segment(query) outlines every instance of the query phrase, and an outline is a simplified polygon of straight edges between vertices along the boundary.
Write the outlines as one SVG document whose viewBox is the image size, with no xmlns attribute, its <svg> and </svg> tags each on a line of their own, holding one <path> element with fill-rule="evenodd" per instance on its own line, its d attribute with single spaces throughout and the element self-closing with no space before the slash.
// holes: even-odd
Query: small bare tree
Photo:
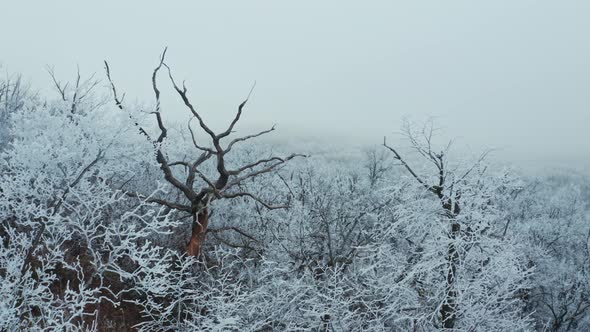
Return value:
<svg viewBox="0 0 590 332">
<path fill-rule="evenodd" d="M 419 132 L 415 131 L 409 122 L 405 122 L 402 128 L 403 134 L 409 141 L 414 150 L 429 163 L 433 164 L 436 172 L 435 176 L 424 177 L 418 174 L 399 153 L 396 149 L 387 144 L 385 137 L 382 145 L 393 153 L 394 157 L 419 184 L 427 191 L 433 194 L 439 199 L 450 226 L 449 237 L 451 241 L 448 246 L 446 257 L 447 265 L 445 298 L 440 308 L 442 324 L 445 329 L 452 329 L 455 325 L 457 309 L 456 297 L 457 293 L 455 286 L 456 271 L 460 262 L 459 251 L 453 241 L 461 234 L 461 225 L 457 219 L 461 211 L 460 200 L 462 195 L 459 184 L 486 158 L 489 151 L 484 152 L 473 165 L 461 174 L 457 174 L 455 169 L 450 170 L 447 157 L 452 141 L 447 144 L 440 152 L 435 152 L 432 144 L 432 140 L 436 130 L 433 126 L 432 121 L 428 121 Z M 428 183 L 431 178 L 436 179 L 434 184 Z"/>
<path fill-rule="evenodd" d="M 70 103 L 70 114 L 76 114 L 79 110 L 81 105 L 84 103 L 84 112 L 91 112 L 107 103 L 106 98 L 98 98 L 94 91 L 97 86 L 101 83 L 100 80 L 96 79 L 94 73 L 83 79 L 79 67 L 77 67 L 76 76 L 73 84 L 71 87 L 69 82 L 63 83 L 59 81 L 53 67 L 48 66 L 46 69 L 53 82 L 55 90 L 59 95 L 60 99 L 64 102 Z"/>
<path fill-rule="evenodd" d="M 5 79 L 0 80 L 0 151 L 9 139 L 9 121 L 11 114 L 18 111 L 23 108 L 26 100 L 35 97 L 28 85 L 24 83 L 21 75 L 7 75 Z"/>
<path fill-rule="evenodd" d="M 378 151 L 376 147 L 372 147 L 364 150 L 365 157 L 365 161 L 364 166 L 367 172 L 368 177 L 371 187 L 375 186 L 378 181 L 382 180 L 384 176 L 391 168 L 387 160 L 387 156 L 385 151 Z"/>
<path fill-rule="evenodd" d="M 147 200 L 164 205 L 171 209 L 187 213 L 192 217 L 192 233 L 187 246 L 187 253 L 191 256 L 199 256 L 205 238 L 209 221 L 209 208 L 212 201 L 219 199 L 228 199 L 242 197 L 246 197 L 254 200 L 266 208 L 271 209 L 285 208 L 285 205 L 272 205 L 252 193 L 239 189 L 240 183 L 265 173 L 273 172 L 293 158 L 305 156 L 301 154 L 292 154 L 286 157 L 279 157 L 275 156 L 257 161 L 232 169 L 227 168 L 226 158 L 236 144 L 255 138 L 274 131 L 275 127 L 250 135 L 235 138 L 224 146 L 222 140 L 230 136 L 235 126 L 240 119 L 244 108 L 252 91 L 248 96 L 239 106 L 236 114 L 226 130 L 220 133 L 215 133 L 205 122 L 191 102 L 187 94 L 187 88 L 184 82 L 180 88 L 173 77 L 171 69 L 165 62 L 166 48 L 160 58 L 159 62 L 152 75 L 152 86 L 156 102 L 155 110 L 151 113 L 155 115 L 160 134 L 154 138 L 142 127 L 138 123 L 139 130 L 154 146 L 157 161 L 167 181 L 184 196 L 187 201 L 177 201 L 155 198 L 151 198 Z M 169 78 L 175 90 L 192 116 L 188 123 L 188 127 L 192 140 L 193 145 L 200 153 L 191 161 L 170 161 L 162 150 L 162 144 L 165 140 L 168 132 L 161 115 L 160 98 L 160 91 L 157 84 L 158 73 L 163 67 L 167 69 Z M 200 128 L 211 140 L 211 146 L 203 146 L 197 143 L 196 135 L 190 124 L 193 119 L 197 120 Z M 198 168 L 211 158 L 215 159 L 217 178 L 213 179 L 207 178 Z M 123 111 L 124 107 L 111 77 L 109 65 L 105 60 L 106 74 L 111 86 L 116 105 Z M 173 171 L 172 167 L 182 167 L 187 171 L 184 179 L 179 178 Z M 140 193 L 128 193 L 133 196 L 142 197 Z M 195 181 L 198 177 L 203 181 Z"/>
</svg>

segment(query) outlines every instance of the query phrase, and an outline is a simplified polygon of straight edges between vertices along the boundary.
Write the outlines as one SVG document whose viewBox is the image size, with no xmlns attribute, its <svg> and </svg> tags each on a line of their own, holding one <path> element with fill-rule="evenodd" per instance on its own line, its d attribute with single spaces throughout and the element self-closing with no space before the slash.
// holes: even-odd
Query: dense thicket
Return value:
<svg viewBox="0 0 590 332">
<path fill-rule="evenodd" d="M 453 156 L 451 147 L 437 141 L 430 127 L 404 127 L 405 139 L 349 153 L 345 159 L 336 154 L 316 153 L 313 147 L 293 144 L 289 147 L 310 155 L 274 165 L 271 152 L 286 150 L 286 146 L 240 141 L 224 159 L 224 170 L 219 170 L 219 151 L 203 139 L 190 134 L 185 124 L 173 124 L 157 100 L 151 111 L 105 100 L 94 81 L 78 81 L 68 89 L 56 83 L 59 93 L 54 101 L 40 98 L 10 79 L 0 83 L 0 330 L 283 331 L 590 331 L 590 182 L 587 177 L 568 174 L 525 178 L 487 163 L 492 158 Z M 196 215 L 206 207 L 209 220 L 200 250 L 187 254 L 186 244 L 193 240 Z M 210 196 L 195 210 L 179 208 L 193 202 L 170 181 L 171 176 Z M 209 149 L 212 155 L 196 166 L 189 184 L 191 165 L 173 162 L 196 160 Z M 218 188 L 212 180 L 224 175 L 228 173 L 227 183 Z M 230 173 L 246 164 L 246 175 Z M 171 174 L 166 174 L 160 158 L 167 161 Z M 162 123 L 169 129 L 161 141 Z"/>
</svg>

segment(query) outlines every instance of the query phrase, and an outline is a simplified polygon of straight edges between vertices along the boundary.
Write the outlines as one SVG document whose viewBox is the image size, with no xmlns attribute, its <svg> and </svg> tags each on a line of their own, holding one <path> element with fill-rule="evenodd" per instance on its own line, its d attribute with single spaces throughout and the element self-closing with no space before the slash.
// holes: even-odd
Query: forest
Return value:
<svg viewBox="0 0 590 332">
<path fill-rule="evenodd" d="M 150 85 L 154 96 L 140 107 L 125 99 L 125 86 L 117 85 L 117 68 L 104 62 L 104 72 L 65 81 L 50 69 L 52 96 L 42 96 L 19 75 L 8 75 L 0 81 L 0 331 L 500 331 L 590 331 L 590 180 L 587 176 L 566 171 L 547 174 L 524 174 L 495 162 L 493 150 L 469 154 L 454 149 L 453 141 L 443 140 L 435 121 L 409 122 L 382 134 L 387 138 L 363 148 L 343 152 L 308 144 L 278 144 L 269 137 L 281 137 L 279 127 L 271 126 L 249 133 L 239 127 L 241 120 L 257 111 L 248 107 L 251 94 L 235 103 L 235 113 L 221 130 L 209 125 L 205 112 L 191 97 L 190 82 L 179 81 L 165 51 L 154 61 Z M 161 103 L 161 92 L 172 92 L 182 106 L 186 121 L 171 118 Z"/>
</svg>

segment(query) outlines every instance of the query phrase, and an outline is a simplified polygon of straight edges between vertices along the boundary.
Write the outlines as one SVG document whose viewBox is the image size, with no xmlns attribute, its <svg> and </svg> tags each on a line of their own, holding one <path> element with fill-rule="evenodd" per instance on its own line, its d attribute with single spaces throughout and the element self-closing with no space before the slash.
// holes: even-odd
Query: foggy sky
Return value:
<svg viewBox="0 0 590 332">
<path fill-rule="evenodd" d="M 109 60 L 115 81 L 129 102 L 152 102 L 150 75 L 163 48 L 168 45 L 168 60 L 178 80 L 186 79 L 190 95 L 205 117 L 216 126 L 228 121 L 254 81 L 257 85 L 241 126 L 262 129 L 277 123 L 280 135 L 298 138 L 313 137 L 377 143 L 398 130 L 403 117 L 419 120 L 432 116 L 448 137 L 455 137 L 470 149 L 499 148 L 497 155 L 525 166 L 562 166 L 587 172 L 590 168 L 590 6 L 590 1 L 498 1 L 209 1 L 54 1 L 0 0 L 0 60 L 2 71 L 20 72 L 37 87 L 50 87 L 50 81 L 44 67 L 51 64 L 62 80 L 72 79 L 77 64 L 83 73 L 103 75 L 103 59 Z M 172 94 L 164 94 L 166 112 L 178 120 L 189 116 Z"/>
</svg>

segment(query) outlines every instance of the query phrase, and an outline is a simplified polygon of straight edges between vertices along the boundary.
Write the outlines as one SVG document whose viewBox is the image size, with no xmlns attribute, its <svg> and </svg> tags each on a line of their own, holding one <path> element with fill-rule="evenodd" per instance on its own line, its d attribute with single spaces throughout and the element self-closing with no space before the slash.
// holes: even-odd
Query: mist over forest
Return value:
<svg viewBox="0 0 590 332">
<path fill-rule="evenodd" d="M 0 331 L 455 331 L 459 332 L 496 331 L 590 331 L 590 145 L 588 92 L 590 87 L 588 2 L 498 1 L 487 3 L 468 2 L 273 2 L 164 4 L 133 1 L 86 4 L 69 1 L 38 3 L 32 12 L 26 0 L 1 6 L 12 14 L 1 19 L 0 88 Z"/>
</svg>

